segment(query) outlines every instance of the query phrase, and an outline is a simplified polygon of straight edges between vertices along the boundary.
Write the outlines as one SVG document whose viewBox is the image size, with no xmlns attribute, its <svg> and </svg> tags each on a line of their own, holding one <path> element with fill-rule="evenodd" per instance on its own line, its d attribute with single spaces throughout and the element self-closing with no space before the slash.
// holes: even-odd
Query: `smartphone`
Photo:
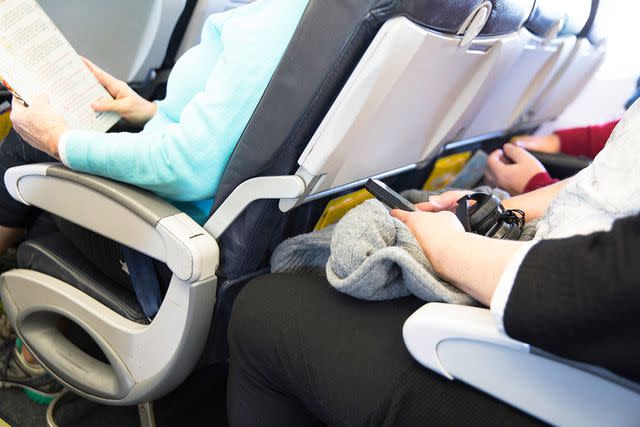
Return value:
<svg viewBox="0 0 640 427">
<path fill-rule="evenodd" d="M 415 211 L 416 207 L 410 202 L 388 186 L 382 182 L 376 179 L 369 179 L 366 184 L 365 187 L 373 196 L 391 209 L 400 209 L 406 211 Z"/>
</svg>

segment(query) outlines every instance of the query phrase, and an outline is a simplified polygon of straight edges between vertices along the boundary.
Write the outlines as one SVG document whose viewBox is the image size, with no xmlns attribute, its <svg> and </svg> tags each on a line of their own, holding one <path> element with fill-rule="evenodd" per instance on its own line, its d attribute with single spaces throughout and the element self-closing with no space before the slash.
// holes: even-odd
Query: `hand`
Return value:
<svg viewBox="0 0 640 427">
<path fill-rule="evenodd" d="M 420 211 L 409 212 L 396 209 L 391 212 L 391 215 L 404 223 L 409 229 L 415 237 L 425 254 L 432 264 L 435 270 L 438 274 L 443 275 L 445 261 L 448 247 L 454 239 L 460 235 L 465 233 L 463 226 L 453 212 L 443 211 L 435 213 Z"/>
<path fill-rule="evenodd" d="M 542 172 L 547 172 L 544 167 L 534 156 L 524 149 L 511 143 L 504 145 L 503 150 L 496 150 L 488 157 L 487 169 L 485 172 L 485 178 L 491 183 L 507 191 L 512 195 L 516 195 L 521 194 L 532 177 Z M 510 159 L 513 163 L 507 163 Z"/>
<path fill-rule="evenodd" d="M 545 136 L 516 136 L 512 138 L 510 142 L 528 150 L 550 153 L 556 153 L 560 152 L 561 144 L 559 136 L 555 134 Z"/>
<path fill-rule="evenodd" d="M 114 112 L 119 114 L 122 118 L 135 125 L 145 125 L 156 114 L 157 108 L 156 104 L 146 100 L 139 95 L 124 82 L 115 78 L 85 58 L 82 59 L 85 63 L 99 81 L 115 100 L 106 99 L 98 100 L 92 104 L 92 108 L 98 112 Z"/>
<path fill-rule="evenodd" d="M 445 192 L 439 195 L 434 195 L 429 197 L 429 201 L 415 205 L 418 209 L 424 212 L 437 212 L 446 211 L 455 212 L 457 205 L 457 201 L 465 195 L 473 193 L 472 191 L 464 190 L 454 190 Z"/>
<path fill-rule="evenodd" d="M 63 133 L 70 129 L 63 116 L 54 109 L 46 95 L 42 95 L 33 100 L 33 102 L 28 108 L 14 98 L 12 104 L 12 109 L 10 118 L 16 131 L 27 143 L 40 150 L 59 160 L 58 144 Z"/>
</svg>

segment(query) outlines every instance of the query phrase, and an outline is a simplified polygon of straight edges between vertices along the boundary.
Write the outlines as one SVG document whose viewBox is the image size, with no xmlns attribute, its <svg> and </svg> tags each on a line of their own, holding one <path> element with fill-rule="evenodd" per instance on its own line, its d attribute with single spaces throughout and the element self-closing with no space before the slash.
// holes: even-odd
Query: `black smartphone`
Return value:
<svg viewBox="0 0 640 427">
<path fill-rule="evenodd" d="M 410 202 L 388 186 L 382 182 L 376 179 L 369 179 L 364 187 L 375 197 L 391 209 L 400 209 L 406 211 L 415 211 L 416 207 Z"/>
</svg>

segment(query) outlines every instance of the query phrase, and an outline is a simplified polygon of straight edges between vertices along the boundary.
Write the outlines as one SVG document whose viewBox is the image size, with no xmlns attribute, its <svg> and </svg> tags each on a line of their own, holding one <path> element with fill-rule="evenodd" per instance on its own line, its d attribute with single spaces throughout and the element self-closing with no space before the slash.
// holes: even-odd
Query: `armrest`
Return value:
<svg viewBox="0 0 640 427">
<path fill-rule="evenodd" d="M 519 351 L 526 352 L 530 351 L 528 345 L 511 339 L 500 333 L 495 326 L 495 322 L 489 310 L 480 308 L 437 303 L 430 303 L 417 310 L 405 323 L 403 330 L 403 336 L 408 349 L 414 358 L 423 365 L 452 380 L 454 376 L 447 371 L 446 364 L 440 360 L 441 354 L 438 353 L 438 346 L 443 342 L 450 339 L 465 340 L 475 340 L 494 344 Z"/>
<path fill-rule="evenodd" d="M 58 164 L 35 164 L 8 169 L 4 177 L 6 186 L 12 197 L 25 204 L 38 207 L 166 263 L 176 276 L 182 280 L 190 283 L 205 279 L 214 275 L 218 265 L 219 255 L 217 243 L 208 233 L 188 216 L 164 200 L 145 190 L 107 179 L 72 171 Z"/>
<path fill-rule="evenodd" d="M 570 177 L 587 167 L 592 163 L 591 159 L 573 156 L 562 153 L 548 153 L 532 151 L 531 153 L 543 164 L 551 176 L 561 179 Z"/>
<path fill-rule="evenodd" d="M 498 331 L 490 312 L 486 309 L 435 303 L 429 303 L 418 310 L 404 323 L 403 334 L 406 346 L 415 359 L 424 366 L 450 379 L 457 379 L 547 422 L 556 425 L 579 425 L 583 426 L 612 425 L 622 426 L 635 425 L 640 417 L 640 387 L 605 370 L 587 365 L 582 365 L 547 354 L 528 345 L 508 338 Z"/>
</svg>

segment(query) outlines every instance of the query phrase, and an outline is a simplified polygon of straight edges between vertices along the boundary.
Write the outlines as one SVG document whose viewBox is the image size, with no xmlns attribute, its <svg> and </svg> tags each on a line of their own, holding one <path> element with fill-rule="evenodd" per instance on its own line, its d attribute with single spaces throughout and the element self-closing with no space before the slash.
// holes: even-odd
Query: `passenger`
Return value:
<svg viewBox="0 0 640 427">
<path fill-rule="evenodd" d="M 96 102 L 92 107 L 97 111 L 115 111 L 131 124 L 145 127 L 140 133 L 100 133 L 69 129 L 62 116 L 55 111 L 43 95 L 27 108 L 14 101 L 11 117 L 15 130 L 0 145 L 0 178 L 10 167 L 59 160 L 72 169 L 117 180 L 150 190 L 167 199 L 198 221 L 205 221 L 213 202 L 213 198 L 227 163 L 241 135 L 264 92 L 306 8 L 308 0 L 258 0 L 253 3 L 209 18 L 203 29 L 201 43 L 187 52 L 176 64 L 169 79 L 166 98 L 154 104 L 140 97 L 125 83 L 116 79 L 87 60 L 87 65 L 115 100 Z M 29 353 L 9 350 L 7 359 L 0 353 L 0 384 L 34 389 L 47 395 L 58 389 L 55 384 L 34 361 Z M 4 185 L 0 185 L 0 256 L 20 240 L 39 213 L 39 209 L 16 202 L 9 194 Z M 92 253 L 96 259 L 91 260 L 109 276 L 121 272 L 120 257 L 110 255 L 119 253 L 119 246 L 113 244 L 108 247 L 101 245 L 83 253 Z"/>
<path fill-rule="evenodd" d="M 89 67 L 115 100 L 96 102 L 93 106 L 96 111 L 115 111 L 132 124 L 145 127 L 140 133 L 116 133 L 104 134 L 70 129 L 61 116 L 41 97 L 28 108 L 14 102 L 12 116 L 15 131 L 0 146 L 0 177 L 11 167 L 32 163 L 61 160 L 72 169 L 132 184 L 150 190 L 171 201 L 199 222 L 206 218 L 212 205 L 214 195 L 229 158 L 276 68 L 305 9 L 308 0 L 259 0 L 253 3 L 209 18 L 203 29 L 201 43 L 187 52 L 176 64 L 169 79 L 166 99 L 156 103 L 149 102 L 139 96 L 128 86 L 87 61 Z M 4 185 L 0 185 L 0 255 L 17 242 L 38 213 L 37 209 L 17 203 L 7 192 Z"/>
<path fill-rule="evenodd" d="M 619 120 L 599 125 L 560 130 L 551 135 L 543 136 L 522 136 L 514 138 L 513 143 L 505 144 L 502 150 L 495 150 L 489 157 L 485 176 L 490 183 L 506 190 L 512 195 L 517 195 L 535 190 L 552 184 L 560 180 L 551 177 L 542 164 L 531 154 L 527 150 L 538 151 L 548 153 L 563 153 L 575 156 L 583 156 L 592 159 L 602 150 Z"/>
<path fill-rule="evenodd" d="M 637 307 L 640 303 L 639 268 L 635 255 L 640 249 L 640 204 L 640 101 L 625 114 L 608 144 L 589 167 L 568 180 L 504 201 L 505 208 L 525 210 L 528 220 L 541 219 L 534 242 L 504 241 L 467 233 L 452 212 L 461 193 L 452 191 L 419 206 L 422 212 L 393 212 L 413 233 L 438 274 L 489 307 L 495 315 L 497 328 L 511 337 L 572 360 L 598 365 L 635 381 L 640 381 L 640 331 L 637 327 Z M 448 381 L 416 363 L 405 348 L 401 333 L 404 321 L 425 302 L 413 297 L 380 302 L 362 301 L 337 292 L 324 279 L 300 275 L 271 275 L 256 280 L 243 290 L 235 303 L 230 326 L 230 373 L 228 389 L 228 413 L 232 425 L 402 425 L 533 424 L 533 419 L 461 383 Z"/>
</svg>

